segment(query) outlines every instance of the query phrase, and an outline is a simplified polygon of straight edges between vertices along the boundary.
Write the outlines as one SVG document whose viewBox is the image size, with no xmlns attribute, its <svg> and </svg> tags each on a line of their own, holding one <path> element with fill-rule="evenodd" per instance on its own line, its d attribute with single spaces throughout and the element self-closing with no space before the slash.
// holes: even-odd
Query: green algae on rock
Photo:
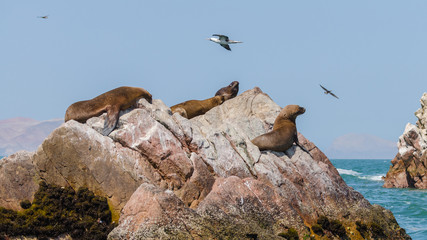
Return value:
<svg viewBox="0 0 427 240">
<path fill-rule="evenodd" d="M 24 210 L 20 211 L 16 211 L 0 207 L 0 237 L 15 236 L 32 236 L 40 238 L 55 237 L 65 234 L 69 235 L 74 239 L 106 239 L 108 233 L 116 226 L 111 221 L 111 214 L 106 199 L 101 197 L 96 196 L 86 188 L 81 188 L 76 192 L 70 187 L 61 187 L 54 185 L 49 185 L 44 182 L 40 182 L 38 190 L 35 195 L 32 203 L 27 200 L 22 201 L 21 204 Z"/>
</svg>

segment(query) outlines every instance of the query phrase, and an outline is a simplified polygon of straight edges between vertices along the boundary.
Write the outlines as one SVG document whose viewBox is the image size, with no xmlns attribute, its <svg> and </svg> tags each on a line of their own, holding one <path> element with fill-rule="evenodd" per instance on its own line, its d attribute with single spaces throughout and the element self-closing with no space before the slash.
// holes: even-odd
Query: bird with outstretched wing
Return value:
<svg viewBox="0 0 427 240">
<path fill-rule="evenodd" d="M 333 93 L 331 93 L 333 92 L 327 89 L 323 86 L 320 84 L 319 84 L 321 87 L 325 92 L 323 93 L 328 94 L 329 94 L 338 99 L 340 99 Z"/>
<path fill-rule="evenodd" d="M 214 34 L 211 36 L 216 36 L 219 38 L 210 38 L 206 39 L 209 40 L 219 44 L 226 49 L 230 51 L 231 51 L 229 44 L 241 43 L 243 42 L 239 41 L 230 40 L 228 36 L 220 34 Z"/>
</svg>

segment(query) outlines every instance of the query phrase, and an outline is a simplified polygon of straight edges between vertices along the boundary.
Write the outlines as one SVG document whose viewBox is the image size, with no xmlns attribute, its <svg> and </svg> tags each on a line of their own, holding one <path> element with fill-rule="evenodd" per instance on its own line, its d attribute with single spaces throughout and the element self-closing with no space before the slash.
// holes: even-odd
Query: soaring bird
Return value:
<svg viewBox="0 0 427 240">
<path fill-rule="evenodd" d="M 211 36 L 216 36 L 219 38 L 210 38 L 206 39 L 209 40 L 219 44 L 226 49 L 230 51 L 231 51 L 229 44 L 242 43 L 241 41 L 237 41 L 229 40 L 229 37 L 225 35 L 218 34 L 214 34 Z"/>
<path fill-rule="evenodd" d="M 339 99 L 336 95 L 329 90 L 324 87 L 323 86 L 319 84 L 323 90 L 325 90 L 324 94 L 325 92 L 325 94 L 329 94 L 338 99 Z"/>
<path fill-rule="evenodd" d="M 38 16 L 38 18 L 48 19 L 48 16 L 50 15 L 47 15 L 43 16 Z"/>
</svg>

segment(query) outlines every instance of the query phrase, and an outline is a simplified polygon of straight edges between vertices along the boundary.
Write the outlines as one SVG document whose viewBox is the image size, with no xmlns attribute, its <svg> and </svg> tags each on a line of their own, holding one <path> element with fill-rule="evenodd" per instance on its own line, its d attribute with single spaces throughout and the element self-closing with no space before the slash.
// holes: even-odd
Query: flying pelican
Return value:
<svg viewBox="0 0 427 240">
<path fill-rule="evenodd" d="M 324 87 L 323 86 L 319 84 L 323 90 L 325 90 L 324 94 L 325 92 L 325 94 L 329 94 L 333 96 L 338 99 L 339 99 L 336 95 L 329 90 Z"/>
<path fill-rule="evenodd" d="M 48 19 L 48 16 L 50 15 L 47 15 L 43 16 L 38 16 L 38 18 Z"/>
<path fill-rule="evenodd" d="M 211 36 L 216 36 L 219 38 L 210 38 L 206 39 L 209 40 L 219 44 L 226 49 L 230 51 L 231 51 L 229 44 L 242 43 L 241 41 L 237 41 L 229 40 L 229 37 L 225 35 L 218 34 L 214 34 Z"/>
</svg>

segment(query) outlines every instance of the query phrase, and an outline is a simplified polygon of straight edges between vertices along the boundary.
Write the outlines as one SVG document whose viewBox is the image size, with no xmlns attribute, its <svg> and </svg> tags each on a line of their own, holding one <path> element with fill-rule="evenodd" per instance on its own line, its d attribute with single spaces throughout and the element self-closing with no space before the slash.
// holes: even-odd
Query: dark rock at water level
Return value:
<svg viewBox="0 0 427 240">
<path fill-rule="evenodd" d="M 272 239 L 321 237 L 361 239 L 376 237 L 375 229 L 387 239 L 409 239 L 404 230 L 400 228 L 391 212 L 377 205 L 372 205 L 359 193 L 348 187 L 329 160 L 315 145 L 299 134 L 299 143 L 308 150 L 310 155 L 295 145 L 284 153 L 269 151 L 261 151 L 249 140 L 271 130 L 274 120 L 281 109 L 259 87 L 245 92 L 202 115 L 189 120 L 171 112 L 159 99 L 150 104 L 143 100 L 139 103 L 144 107 L 122 113 L 117 128 L 108 137 L 100 135 L 103 125 L 103 116 L 90 119 L 84 125 L 71 120 L 57 128 L 34 153 L 22 153 L 0 160 L 0 179 L 8 181 L 7 189 L 0 185 L 0 203 L 20 210 L 20 202 L 27 199 L 31 201 L 39 180 L 75 189 L 86 187 L 97 195 L 107 198 L 112 214 L 113 221 L 119 219 L 118 225 L 109 235 L 108 239 Z M 12 168 L 22 168 L 20 172 L 13 174 Z M 3 176 L 14 176 L 12 180 Z"/>
</svg>

